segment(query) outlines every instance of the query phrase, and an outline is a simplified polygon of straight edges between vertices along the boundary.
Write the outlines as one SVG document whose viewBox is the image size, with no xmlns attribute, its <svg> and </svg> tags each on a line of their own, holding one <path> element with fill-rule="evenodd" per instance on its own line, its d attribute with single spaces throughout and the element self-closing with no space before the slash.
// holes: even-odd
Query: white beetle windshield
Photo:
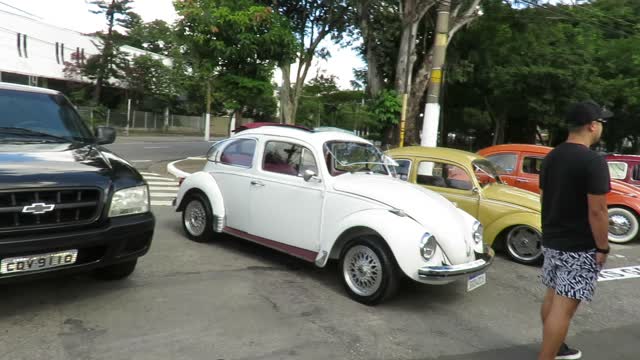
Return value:
<svg viewBox="0 0 640 360">
<path fill-rule="evenodd" d="M 348 172 L 364 172 L 388 175 L 389 171 L 385 162 L 383 153 L 373 145 L 365 143 L 341 141 L 334 141 L 325 143 L 324 150 L 327 168 L 333 177 Z"/>
</svg>

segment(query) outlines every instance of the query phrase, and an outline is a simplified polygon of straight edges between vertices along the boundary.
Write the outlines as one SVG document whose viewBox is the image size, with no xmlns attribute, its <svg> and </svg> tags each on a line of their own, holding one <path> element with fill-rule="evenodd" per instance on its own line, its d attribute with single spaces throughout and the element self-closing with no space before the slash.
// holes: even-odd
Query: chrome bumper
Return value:
<svg viewBox="0 0 640 360">
<path fill-rule="evenodd" d="M 495 254 L 494 250 L 485 244 L 482 253 L 475 253 L 477 260 L 467 263 L 455 265 L 429 266 L 422 267 L 418 271 L 419 278 L 422 280 L 452 280 L 484 272 L 492 264 Z"/>
</svg>

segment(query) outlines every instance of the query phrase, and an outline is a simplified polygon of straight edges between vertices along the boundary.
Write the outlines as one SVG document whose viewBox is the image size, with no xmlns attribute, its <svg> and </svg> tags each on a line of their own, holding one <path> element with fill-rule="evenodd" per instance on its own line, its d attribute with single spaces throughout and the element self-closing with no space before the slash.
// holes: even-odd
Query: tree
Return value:
<svg viewBox="0 0 640 360">
<path fill-rule="evenodd" d="M 265 75 L 278 63 L 288 62 L 292 57 L 295 40 L 287 21 L 268 6 L 260 5 L 250 0 L 195 0 L 191 1 L 175 1 L 175 7 L 181 17 L 178 23 L 179 43 L 184 46 L 184 61 L 195 81 L 206 84 L 207 94 L 206 112 L 210 112 L 211 96 L 215 90 L 211 88 L 217 83 L 224 85 L 234 84 L 246 90 L 227 93 L 230 98 L 225 103 L 232 105 L 235 112 L 239 115 L 243 112 L 242 104 L 246 101 L 244 97 L 250 88 L 258 93 L 264 94 L 269 84 L 265 84 Z"/>
<path fill-rule="evenodd" d="M 178 55 L 174 52 L 176 45 L 176 41 L 175 30 L 163 20 L 157 20 L 147 23 L 142 22 L 137 14 L 129 12 L 130 21 L 123 26 L 128 30 L 124 43 L 131 46 L 149 51 L 154 53 L 172 57 Z"/>
<path fill-rule="evenodd" d="M 280 93 L 280 99 L 282 119 L 286 123 L 295 123 L 299 100 L 310 68 L 315 57 L 326 58 L 330 56 L 327 50 L 319 47 L 321 42 L 330 35 L 338 39 L 348 25 L 346 16 L 348 11 L 347 0 L 264 0 L 260 2 L 271 7 L 289 21 L 293 33 L 297 41 L 295 49 L 295 58 L 286 58 L 278 64 L 282 73 L 283 83 Z M 294 62 L 299 65 L 292 84 L 291 77 L 291 67 Z"/>
<path fill-rule="evenodd" d="M 117 25 L 122 25 L 126 23 L 131 8 L 130 4 L 133 0 L 94 0 L 90 3 L 99 8 L 96 10 L 91 10 L 92 13 L 105 15 L 107 23 L 107 33 L 101 32 L 96 33 L 102 44 L 96 44 L 99 50 L 99 54 L 88 59 L 87 64 L 85 68 L 84 75 L 96 81 L 94 96 L 94 103 L 98 104 L 101 99 L 101 93 L 103 85 L 111 79 L 120 77 L 121 71 L 123 64 L 123 55 L 119 48 L 118 33 L 113 29 Z"/>
<path fill-rule="evenodd" d="M 573 6 L 558 5 L 546 7 L 514 8 L 498 0 L 485 0 L 484 7 L 486 14 L 467 31 L 452 42 L 450 49 L 450 69 L 446 84 L 445 113 L 449 114 L 445 131 L 466 131 L 471 128 L 476 129 L 482 145 L 506 142 L 544 143 L 554 145 L 564 140 L 566 133 L 563 114 L 570 103 L 586 99 L 593 99 L 609 107 L 617 116 L 605 128 L 604 139 L 609 150 L 620 151 L 626 139 L 636 146 L 639 134 L 635 122 L 638 117 L 640 93 L 637 51 L 640 41 L 632 26 L 640 17 L 640 4 L 630 0 L 601 0 L 592 4 Z M 617 19 L 620 26 L 607 25 L 611 19 Z M 545 138 L 539 129 L 548 130 L 549 138 Z"/>
<path fill-rule="evenodd" d="M 353 16 L 356 20 L 363 40 L 361 52 L 368 65 L 367 83 L 370 95 L 374 97 L 383 89 L 393 89 L 399 94 L 409 91 L 406 131 L 407 142 L 418 142 L 419 126 L 417 122 L 428 83 L 428 77 L 431 70 L 431 61 L 434 25 L 434 9 L 439 0 L 353 0 L 355 12 Z M 482 0 L 451 0 L 452 4 L 450 39 L 454 37 L 459 31 L 479 16 L 479 6 Z M 376 26 L 382 22 L 384 26 Z M 394 141 L 389 137 L 388 142 Z"/>
<path fill-rule="evenodd" d="M 145 97 L 153 97 L 166 105 L 178 94 L 172 74 L 172 70 L 161 61 L 150 55 L 142 55 L 134 58 L 130 61 L 124 71 L 125 75 L 124 77 L 127 87 L 137 100 L 141 100 Z"/>
</svg>

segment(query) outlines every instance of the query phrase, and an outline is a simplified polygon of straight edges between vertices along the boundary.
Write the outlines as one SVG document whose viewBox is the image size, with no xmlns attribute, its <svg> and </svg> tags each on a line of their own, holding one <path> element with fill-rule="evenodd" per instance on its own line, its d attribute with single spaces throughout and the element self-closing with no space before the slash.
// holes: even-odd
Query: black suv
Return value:
<svg viewBox="0 0 640 360">
<path fill-rule="evenodd" d="M 93 135 L 72 105 L 61 93 L 52 90 L 0 82 L 0 282 L 56 274 L 93 270 L 100 279 L 123 279 L 134 271 L 138 258 L 148 251 L 153 236 L 155 219 L 150 210 L 148 187 L 141 175 L 129 163 L 99 145 L 112 143 L 115 139 L 115 129 L 98 126 Z"/>
</svg>

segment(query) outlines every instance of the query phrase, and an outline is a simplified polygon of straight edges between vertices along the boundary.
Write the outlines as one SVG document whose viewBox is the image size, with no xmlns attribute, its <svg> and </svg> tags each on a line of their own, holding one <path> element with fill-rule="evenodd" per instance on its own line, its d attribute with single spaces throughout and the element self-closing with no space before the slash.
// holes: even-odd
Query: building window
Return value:
<svg viewBox="0 0 640 360">
<path fill-rule="evenodd" d="M 28 58 L 27 45 L 27 35 L 25 34 L 23 34 L 23 53 L 25 58 Z"/>
<path fill-rule="evenodd" d="M 19 33 L 17 33 L 17 48 L 19 56 L 20 57 L 22 57 L 21 42 L 21 34 Z"/>
</svg>

